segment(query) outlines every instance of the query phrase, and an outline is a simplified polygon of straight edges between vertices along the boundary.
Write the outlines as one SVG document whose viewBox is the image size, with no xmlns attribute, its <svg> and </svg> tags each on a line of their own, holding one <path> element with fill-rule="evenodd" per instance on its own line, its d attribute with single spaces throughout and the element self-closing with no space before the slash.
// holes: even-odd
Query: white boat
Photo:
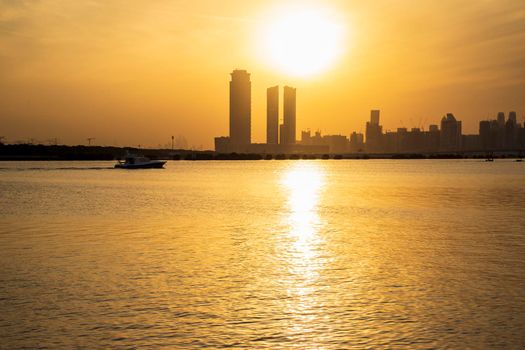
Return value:
<svg viewBox="0 0 525 350">
<path fill-rule="evenodd" d="M 114 168 L 129 169 L 144 169 L 159 168 L 163 168 L 166 162 L 167 161 L 156 160 L 152 160 L 143 156 L 129 155 L 125 157 L 124 161 L 119 160 L 117 164 L 115 164 Z"/>
</svg>

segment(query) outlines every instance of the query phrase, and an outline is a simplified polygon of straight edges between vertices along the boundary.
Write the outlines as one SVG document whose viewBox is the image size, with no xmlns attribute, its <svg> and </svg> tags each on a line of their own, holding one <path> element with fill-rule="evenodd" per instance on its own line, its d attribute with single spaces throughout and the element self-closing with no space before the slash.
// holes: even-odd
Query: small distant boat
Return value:
<svg viewBox="0 0 525 350">
<path fill-rule="evenodd" d="M 115 164 L 114 168 L 129 169 L 146 169 L 159 168 L 163 168 L 166 162 L 167 161 L 156 160 L 152 160 L 143 156 L 129 155 L 125 157 L 124 161 L 119 160 L 117 164 Z"/>
</svg>

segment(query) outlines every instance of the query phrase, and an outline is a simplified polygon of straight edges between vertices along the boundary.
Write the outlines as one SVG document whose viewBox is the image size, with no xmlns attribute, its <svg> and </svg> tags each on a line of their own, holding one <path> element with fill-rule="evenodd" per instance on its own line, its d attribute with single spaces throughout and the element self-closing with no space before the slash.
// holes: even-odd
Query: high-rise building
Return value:
<svg viewBox="0 0 525 350">
<path fill-rule="evenodd" d="M 499 112 L 497 115 L 497 120 L 500 127 L 504 127 L 505 123 L 505 116 L 504 112 Z"/>
<path fill-rule="evenodd" d="M 461 121 L 457 121 L 452 113 L 447 113 L 447 115 L 442 118 L 441 123 L 440 145 L 441 151 L 461 151 L 461 132 L 462 126 Z"/>
<path fill-rule="evenodd" d="M 491 122 L 487 120 L 485 121 L 480 121 L 479 126 L 479 133 L 481 146 L 483 150 L 489 150 L 493 148 L 494 147 L 494 143 L 492 140 L 491 126 Z"/>
<path fill-rule="evenodd" d="M 283 126 L 285 126 L 281 129 L 285 134 L 281 138 L 283 144 L 291 145 L 296 143 L 296 89 L 288 86 L 284 86 L 283 109 Z"/>
<path fill-rule="evenodd" d="M 230 151 L 230 138 L 228 137 L 215 137 L 214 142 L 215 140 L 215 151 L 218 153 L 229 153 Z"/>
<path fill-rule="evenodd" d="M 501 150 L 505 148 L 505 125 L 506 123 L 505 116 L 504 112 L 499 112 L 497 115 L 497 131 L 496 129 L 497 137 L 497 144 L 496 148 Z"/>
<path fill-rule="evenodd" d="M 310 130 L 306 130 L 301 132 L 301 137 L 300 144 L 305 145 L 311 145 L 312 143 L 311 131 Z"/>
<path fill-rule="evenodd" d="M 500 149 L 503 147 L 502 144 L 504 136 L 503 130 L 500 126 L 497 120 L 491 120 L 490 123 L 490 135 L 491 149 L 494 150 Z"/>
<path fill-rule="evenodd" d="M 481 137 L 477 134 L 472 134 L 468 135 L 462 135 L 461 138 L 461 150 L 465 152 L 479 151 L 482 150 L 481 141 Z"/>
<path fill-rule="evenodd" d="M 525 122 L 523 128 L 519 123 L 518 132 L 517 143 L 517 147 L 522 150 L 525 150 Z"/>
<path fill-rule="evenodd" d="M 429 125 L 429 130 L 426 134 L 426 149 L 430 152 L 435 152 L 439 150 L 440 135 L 440 131 L 438 125 Z"/>
<path fill-rule="evenodd" d="M 507 150 L 511 150 L 515 148 L 517 144 L 518 136 L 518 126 L 515 120 L 515 115 L 514 117 L 514 121 L 511 117 L 509 113 L 509 118 L 506 123 L 505 125 L 504 140 L 505 138 L 504 144 L 504 148 Z"/>
<path fill-rule="evenodd" d="M 511 111 L 510 113 L 509 111 L 509 119 L 507 120 L 510 120 L 513 124 L 517 124 L 517 118 L 516 113 L 515 111 Z"/>
<path fill-rule="evenodd" d="M 282 145 L 287 144 L 286 139 L 287 133 L 287 129 L 285 124 L 281 124 L 279 127 L 279 143 Z"/>
<path fill-rule="evenodd" d="M 235 70 L 231 73 L 230 90 L 230 140 L 229 140 L 232 151 L 243 151 L 251 142 L 251 87 L 250 74 L 245 70 Z"/>
<path fill-rule="evenodd" d="M 353 132 L 350 137 L 350 150 L 351 152 L 355 152 L 362 151 L 364 148 L 364 134 L 360 133 Z"/>
<path fill-rule="evenodd" d="M 343 135 L 327 135 L 323 136 L 323 144 L 328 145 L 329 151 L 331 153 L 346 153 L 349 151 L 350 145 L 349 141 L 347 137 Z"/>
<path fill-rule="evenodd" d="M 267 144 L 278 144 L 279 142 L 279 87 L 275 86 L 267 89 Z"/>
<path fill-rule="evenodd" d="M 379 125 L 380 115 L 380 110 L 371 110 L 371 116 L 370 123 L 375 125 Z"/>
<path fill-rule="evenodd" d="M 382 126 L 379 124 L 380 112 L 379 110 L 371 110 L 370 122 L 366 122 L 366 150 L 369 152 L 378 152 L 382 150 Z"/>
</svg>

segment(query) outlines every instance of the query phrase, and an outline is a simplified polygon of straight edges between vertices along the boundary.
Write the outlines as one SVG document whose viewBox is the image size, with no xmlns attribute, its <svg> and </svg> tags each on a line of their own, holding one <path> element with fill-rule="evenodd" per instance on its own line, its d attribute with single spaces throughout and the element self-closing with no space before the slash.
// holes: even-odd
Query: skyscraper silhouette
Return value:
<svg viewBox="0 0 525 350">
<path fill-rule="evenodd" d="M 497 148 L 500 149 L 504 149 L 505 147 L 505 125 L 506 123 L 505 116 L 504 112 L 498 112 L 497 117 L 498 128 L 497 131 Z"/>
<path fill-rule="evenodd" d="M 275 86 L 267 89 L 267 144 L 278 144 L 279 142 L 279 87 Z"/>
<path fill-rule="evenodd" d="M 505 123 L 505 116 L 504 112 L 498 112 L 497 117 L 498 124 L 502 127 L 504 127 Z"/>
<path fill-rule="evenodd" d="M 291 145 L 296 143 L 296 89 L 285 85 L 284 90 L 283 106 L 284 114 L 283 118 L 284 118 L 283 128 L 281 129 L 284 134 L 281 139 L 283 144 Z"/>
<path fill-rule="evenodd" d="M 371 110 L 371 118 L 370 123 L 374 125 L 379 125 L 380 115 L 380 110 Z"/>
<path fill-rule="evenodd" d="M 509 117 L 506 122 L 505 126 L 504 137 L 505 138 L 504 143 L 504 148 L 508 150 L 514 149 L 517 143 L 518 133 L 518 126 L 516 122 L 516 117 L 515 112 L 510 112 Z"/>
<path fill-rule="evenodd" d="M 515 111 L 511 111 L 510 113 L 509 111 L 509 119 L 512 123 L 516 124 L 517 122 L 517 118 L 516 113 Z"/>
<path fill-rule="evenodd" d="M 494 146 L 494 142 L 492 141 L 491 132 L 491 122 L 487 120 L 485 121 L 480 121 L 479 126 L 479 132 L 480 142 L 482 149 L 487 150 L 492 149 Z"/>
<path fill-rule="evenodd" d="M 379 123 L 380 119 L 380 110 L 371 110 L 370 118 L 370 122 L 366 122 L 366 141 L 367 151 L 372 152 L 377 152 L 381 151 L 382 147 L 382 127 Z"/>
<path fill-rule="evenodd" d="M 457 121 L 452 113 L 447 113 L 447 115 L 442 118 L 441 123 L 440 145 L 441 151 L 457 151 L 461 150 L 461 145 L 462 125 L 461 121 Z"/>
<path fill-rule="evenodd" d="M 241 151 L 251 143 L 251 87 L 250 74 L 245 70 L 235 70 L 231 73 L 230 90 L 230 145 L 233 151 Z"/>
<path fill-rule="evenodd" d="M 279 143 L 282 145 L 287 144 L 286 137 L 287 133 L 286 132 L 286 126 L 283 124 L 282 123 L 279 127 Z"/>
</svg>

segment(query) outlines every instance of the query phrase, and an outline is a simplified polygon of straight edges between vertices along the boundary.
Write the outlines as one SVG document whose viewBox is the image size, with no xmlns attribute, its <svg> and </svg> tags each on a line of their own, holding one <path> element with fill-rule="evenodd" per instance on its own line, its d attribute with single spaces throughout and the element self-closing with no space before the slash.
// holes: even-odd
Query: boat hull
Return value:
<svg viewBox="0 0 525 350">
<path fill-rule="evenodd" d="M 117 164 L 113 167 L 123 169 L 156 169 L 163 168 L 166 163 L 166 161 L 150 161 L 152 162 L 137 164 Z"/>
</svg>

